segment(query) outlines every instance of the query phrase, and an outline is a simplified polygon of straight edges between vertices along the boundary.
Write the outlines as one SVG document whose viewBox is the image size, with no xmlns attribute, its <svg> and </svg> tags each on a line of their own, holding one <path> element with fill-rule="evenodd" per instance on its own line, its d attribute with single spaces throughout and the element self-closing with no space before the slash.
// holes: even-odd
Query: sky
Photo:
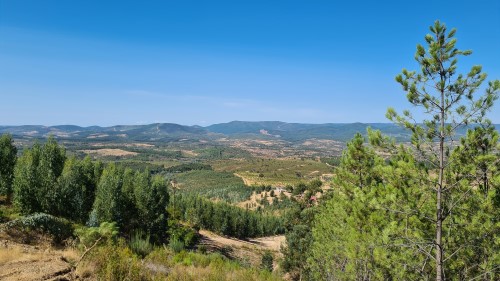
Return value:
<svg viewBox="0 0 500 281">
<path fill-rule="evenodd" d="M 500 0 L 382 1 L 304 1 L 284 0 L 178 1 L 0 0 L 0 125 L 38 124 L 43 125 L 73 124 L 84 126 L 96 125 L 145 124 L 160 122 L 202 126 L 235 120 L 252 121 L 277 121 L 311 123 L 388 122 L 384 115 L 388 107 L 414 110 L 394 78 L 403 68 L 418 69 L 414 56 L 417 43 L 423 44 L 430 25 L 438 19 L 451 28 L 457 28 L 458 49 L 473 49 L 473 55 L 459 59 L 459 71 L 466 72 L 472 65 L 481 64 L 490 79 L 500 79 Z M 488 116 L 496 123 L 500 123 L 500 101 Z"/>
</svg>

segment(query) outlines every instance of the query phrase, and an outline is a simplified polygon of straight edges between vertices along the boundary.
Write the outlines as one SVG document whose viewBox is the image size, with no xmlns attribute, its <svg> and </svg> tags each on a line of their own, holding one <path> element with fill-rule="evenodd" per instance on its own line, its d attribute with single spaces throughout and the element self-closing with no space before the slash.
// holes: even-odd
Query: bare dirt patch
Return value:
<svg viewBox="0 0 500 281">
<path fill-rule="evenodd" d="M 188 157 L 194 157 L 198 156 L 198 153 L 195 152 L 191 150 L 181 150 L 182 154 L 187 156 Z"/>
<path fill-rule="evenodd" d="M 201 243 L 212 250 L 216 250 L 224 252 L 224 254 L 232 258 L 245 261 L 255 266 L 259 266 L 261 262 L 262 254 L 267 250 L 271 251 L 275 257 L 281 257 L 280 248 L 285 241 L 285 236 L 281 235 L 277 236 L 264 237 L 246 240 L 241 240 L 234 238 L 220 236 L 212 232 L 205 230 L 200 230 L 199 232 L 202 237 Z"/>
<path fill-rule="evenodd" d="M 143 143 L 127 143 L 123 144 L 120 144 L 126 147 L 136 147 L 147 148 L 154 147 L 154 145 L 153 144 Z"/>
<path fill-rule="evenodd" d="M 104 149 L 90 150 L 80 150 L 83 152 L 87 154 L 96 154 L 102 156 L 134 156 L 138 154 L 139 153 L 127 151 L 120 149 L 114 149 L 102 148 Z"/>
<path fill-rule="evenodd" d="M 70 274 L 72 269 L 69 256 L 73 256 L 73 254 L 69 254 L 69 250 L 64 251 L 42 246 L 33 246 L 21 244 L 6 240 L 0 240 L 0 280 L 8 281 L 43 280 L 71 280 Z"/>
<path fill-rule="evenodd" d="M 250 186 L 256 184 L 256 182 L 255 181 L 251 181 L 251 180 L 237 173 L 234 173 L 234 175 L 242 179 L 245 185 Z"/>
<path fill-rule="evenodd" d="M 281 250 L 281 246 L 284 244 L 286 240 L 284 235 L 279 235 L 277 236 L 262 237 L 260 238 L 250 239 L 250 241 L 256 243 L 260 245 L 264 248 L 273 251 L 278 252 Z"/>
<path fill-rule="evenodd" d="M 102 138 L 107 137 L 110 135 L 106 134 L 92 134 L 87 137 L 89 139 Z"/>
</svg>

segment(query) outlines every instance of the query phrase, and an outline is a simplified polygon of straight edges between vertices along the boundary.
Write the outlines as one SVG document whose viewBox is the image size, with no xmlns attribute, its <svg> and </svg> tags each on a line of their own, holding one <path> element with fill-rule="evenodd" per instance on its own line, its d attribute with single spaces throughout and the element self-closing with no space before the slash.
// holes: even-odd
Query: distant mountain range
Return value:
<svg viewBox="0 0 500 281">
<path fill-rule="evenodd" d="M 385 133 L 398 138 L 405 138 L 409 135 L 408 132 L 393 124 L 385 123 L 338 123 L 316 124 L 288 123 L 276 121 L 249 122 L 241 121 L 232 121 L 234 122 L 215 124 L 205 128 L 211 132 L 219 133 L 231 136 L 241 136 L 258 135 L 276 138 L 281 138 L 290 141 L 298 141 L 315 138 L 318 139 L 331 139 L 341 141 L 345 141 L 350 139 L 358 132 L 365 134 L 368 127 L 381 130 Z"/>
<path fill-rule="evenodd" d="M 338 123 L 316 124 L 290 123 L 275 121 L 250 122 L 246 121 L 233 121 L 226 123 L 216 124 L 205 127 L 197 126 L 190 126 L 168 123 L 160 123 L 145 125 L 121 125 L 106 127 L 95 126 L 83 127 L 72 125 L 45 126 L 37 125 L 9 126 L 0 126 L 0 134 L 9 133 L 18 138 L 45 138 L 50 135 L 63 139 L 79 139 L 107 141 L 149 141 L 154 142 L 169 141 L 209 139 L 215 139 L 223 137 L 238 138 L 280 139 L 293 142 L 309 139 L 328 139 L 340 141 L 346 141 L 350 139 L 358 132 L 365 134 L 367 127 L 380 130 L 384 133 L 400 140 L 407 140 L 411 133 L 391 123 Z M 466 129 L 462 129 L 457 134 L 464 134 Z M 500 129 L 498 123 L 495 128 Z"/>
</svg>

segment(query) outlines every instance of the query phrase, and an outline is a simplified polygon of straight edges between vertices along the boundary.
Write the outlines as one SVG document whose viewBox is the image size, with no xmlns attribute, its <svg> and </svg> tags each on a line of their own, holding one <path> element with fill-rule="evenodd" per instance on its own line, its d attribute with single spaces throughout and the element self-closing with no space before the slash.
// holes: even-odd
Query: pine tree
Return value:
<svg viewBox="0 0 500 281">
<path fill-rule="evenodd" d="M 474 94 L 486 77 L 477 65 L 465 76 L 455 74 L 457 56 L 471 53 L 455 49 L 454 30 L 447 34 L 445 26 L 437 22 L 430 30 L 435 34 L 426 36 L 428 51 L 418 45 L 416 59 L 422 66 L 420 73 L 405 71 L 396 79 L 408 93 L 407 97 L 412 104 L 423 107 L 425 113 L 431 114 L 431 120 L 416 122 L 409 111 L 404 111 L 402 116 L 389 108 L 388 117 L 412 131 L 411 145 L 396 145 L 394 140 L 383 136 L 380 132 L 368 130 L 368 143 L 358 134 L 348 145 L 336 170 L 330 199 L 319 208 L 312 227 L 313 242 L 307 254 L 307 265 L 314 280 L 443 280 L 447 279 L 468 280 L 497 280 L 500 276 L 500 219 L 497 214 L 500 203 L 500 187 L 498 134 L 485 117 L 497 98 L 500 87 L 500 81 L 490 82 L 485 94 L 477 98 Z M 462 128 L 468 129 L 468 134 L 458 142 L 457 131 Z"/>
<path fill-rule="evenodd" d="M 412 143 L 423 159 L 436 169 L 436 176 L 429 174 L 429 192 L 435 193 L 435 237 L 433 242 L 435 259 L 436 281 L 445 280 L 446 254 L 452 255 L 446 242 L 452 238 L 443 238 L 446 220 L 453 220 L 453 210 L 457 204 L 450 204 L 453 200 L 452 192 L 457 185 L 446 171 L 450 166 L 449 152 L 452 148 L 457 129 L 468 124 L 480 124 L 485 122 L 485 115 L 491 109 L 500 89 L 500 80 L 489 82 L 485 94 L 479 97 L 475 95 L 487 75 L 483 73 L 481 66 L 476 65 L 465 75 L 457 74 L 457 67 L 458 57 L 471 55 L 471 50 L 463 51 L 456 48 L 455 28 L 448 32 L 445 25 L 437 21 L 430 28 L 431 34 L 424 36 L 428 48 L 418 45 L 415 58 L 421 67 L 419 72 L 403 69 L 402 73 L 396 77 L 396 81 L 402 85 L 403 89 L 407 94 L 408 101 L 413 105 L 424 109 L 424 113 L 429 115 L 430 119 L 424 120 L 422 124 L 418 123 L 409 111 L 405 110 L 402 115 L 398 115 L 391 107 L 386 114 L 388 118 L 412 131 Z"/>
</svg>

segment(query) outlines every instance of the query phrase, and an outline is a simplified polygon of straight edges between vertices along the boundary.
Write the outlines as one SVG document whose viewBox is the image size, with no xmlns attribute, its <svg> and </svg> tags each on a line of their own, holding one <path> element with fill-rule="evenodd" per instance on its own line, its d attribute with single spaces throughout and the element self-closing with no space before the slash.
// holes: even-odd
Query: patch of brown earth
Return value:
<svg viewBox="0 0 500 281">
<path fill-rule="evenodd" d="M 80 150 L 83 152 L 87 154 L 96 154 L 102 156 L 134 156 L 138 154 L 139 153 L 127 151 L 120 149 L 112 149 L 102 148 L 104 149 L 90 150 Z"/>
<path fill-rule="evenodd" d="M 204 245 L 211 250 L 216 250 L 224 252 L 224 254 L 230 257 L 247 262 L 255 266 L 260 266 L 262 255 L 266 250 L 271 251 L 275 257 L 281 257 L 280 249 L 281 245 L 285 243 L 285 236 L 281 235 L 277 236 L 264 237 L 246 240 L 241 240 L 234 238 L 220 236 L 212 232 L 205 230 L 200 230 L 199 232 L 202 237 L 201 244 Z"/>
<path fill-rule="evenodd" d="M 0 240 L 0 280 L 7 281 L 49 280 L 72 280 L 71 275 L 72 267 L 70 263 L 71 257 L 76 255 L 69 250 L 57 250 L 50 247 L 40 246 L 33 246 L 21 244 L 6 240 Z"/>
</svg>

